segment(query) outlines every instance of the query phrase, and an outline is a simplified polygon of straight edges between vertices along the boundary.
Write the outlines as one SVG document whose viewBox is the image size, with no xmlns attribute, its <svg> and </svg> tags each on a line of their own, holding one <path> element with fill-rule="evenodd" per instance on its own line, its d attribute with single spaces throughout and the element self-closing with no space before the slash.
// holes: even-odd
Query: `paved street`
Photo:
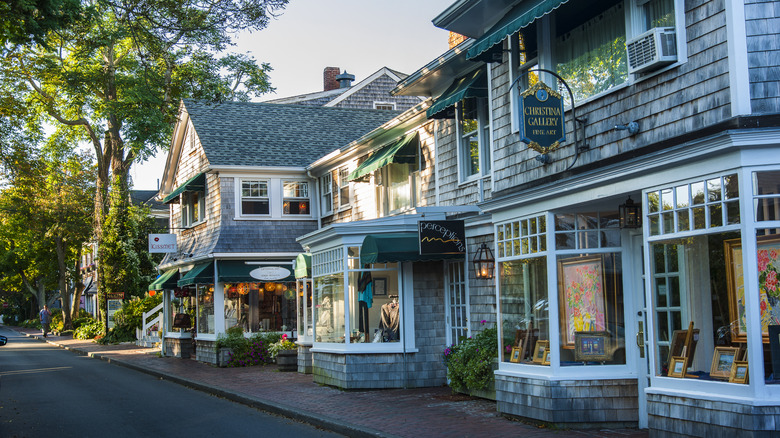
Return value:
<svg viewBox="0 0 780 438">
<path fill-rule="evenodd" d="M 344 391 L 314 384 L 311 376 L 297 373 L 279 373 L 274 367 L 218 368 L 195 361 L 160 357 L 147 353 L 151 350 L 129 345 L 103 345 L 67 338 L 50 337 L 47 344 L 37 341 L 40 345 L 57 345 L 77 353 L 103 359 L 109 363 L 144 371 L 154 377 L 149 380 L 166 386 L 173 382 L 249 406 L 289 417 L 353 437 L 544 437 L 564 437 L 647 438 L 647 431 L 632 429 L 552 430 L 508 419 L 499 415 L 493 401 L 453 394 L 448 387 L 384 390 L 362 390 Z M 189 396 L 181 395 L 162 404 L 165 415 Z M 170 418 L 183 417 L 192 418 L 192 409 L 186 409 Z M 225 423 L 223 414 L 213 422 L 220 424 Z M 35 330 L 15 329 L 38 336 Z M 3 376 L 1 394 L 5 394 L 5 376 Z M 2 358 L 8 347 L 1 347 L 0 354 Z M 74 361 L 87 359 L 74 357 Z M 108 366 L 109 370 L 120 367 Z"/>
<path fill-rule="evenodd" d="M 26 337 L 5 328 L 0 328 L 0 334 L 10 337 L 8 345 L 0 348 L 0 437 L 104 437 L 108 435 L 124 437 L 163 437 L 186 436 L 191 437 L 242 436 L 259 435 L 263 436 L 336 437 L 340 435 L 320 430 L 306 424 L 270 414 L 125 367 L 120 367 Z"/>
</svg>

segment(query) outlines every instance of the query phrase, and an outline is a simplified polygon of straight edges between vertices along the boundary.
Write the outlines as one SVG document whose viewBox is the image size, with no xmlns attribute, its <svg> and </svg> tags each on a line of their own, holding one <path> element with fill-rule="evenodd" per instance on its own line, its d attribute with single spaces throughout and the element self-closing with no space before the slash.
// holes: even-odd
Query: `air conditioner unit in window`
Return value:
<svg viewBox="0 0 780 438">
<path fill-rule="evenodd" d="M 636 74 L 654 70 L 677 61 L 677 50 L 675 29 L 672 27 L 656 27 L 634 38 L 627 41 L 628 61 L 628 69 L 630 74 Z"/>
</svg>

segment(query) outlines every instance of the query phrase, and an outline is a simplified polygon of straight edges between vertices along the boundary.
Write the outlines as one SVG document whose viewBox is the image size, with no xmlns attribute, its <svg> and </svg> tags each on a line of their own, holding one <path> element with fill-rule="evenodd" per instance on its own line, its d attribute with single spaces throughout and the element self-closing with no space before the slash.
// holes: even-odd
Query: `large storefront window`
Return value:
<svg viewBox="0 0 780 438">
<path fill-rule="evenodd" d="M 213 284 L 199 284 L 197 287 L 197 309 L 198 315 L 196 320 L 197 322 L 197 333 L 214 334 L 215 332 L 214 294 L 214 288 Z"/>
<path fill-rule="evenodd" d="M 297 307 L 297 327 L 299 340 L 304 340 L 307 342 L 311 342 L 313 334 L 312 313 L 313 300 L 312 293 L 312 282 L 308 279 L 297 279 L 297 292 L 298 296 Z"/>
<path fill-rule="evenodd" d="M 341 343 L 345 343 L 344 294 L 344 279 L 343 274 L 334 274 L 315 278 L 315 341 L 320 342 Z"/>
<path fill-rule="evenodd" d="M 549 365 L 549 338 L 550 340 L 547 268 L 546 256 L 501 262 L 500 267 L 500 308 L 502 328 L 502 349 L 504 362 L 523 363 L 538 365 Z"/>
<path fill-rule="evenodd" d="M 296 287 L 295 282 L 266 282 L 224 283 L 225 297 L 225 329 L 240 326 L 246 332 L 271 331 L 291 331 L 296 328 L 295 295 Z"/>
<path fill-rule="evenodd" d="M 780 270 L 780 228 L 758 229 L 756 235 L 759 305 L 759 317 L 762 337 L 765 382 L 771 384 L 780 384 L 780 285 L 778 281 Z M 780 171 L 766 171 L 753 173 L 752 184 L 756 221 L 764 225 L 767 221 L 780 221 Z M 737 330 L 746 331 L 748 326 L 741 326 L 744 315 L 744 289 L 737 288 L 734 295 L 736 315 L 732 317 L 740 322 Z"/>
<path fill-rule="evenodd" d="M 178 288 L 170 292 L 172 296 L 169 303 L 169 311 L 165 312 L 167 319 L 165 326 L 169 332 L 190 330 L 191 324 L 195 321 L 196 313 L 196 302 L 194 292 L 187 288 Z M 175 322 L 177 321 L 177 315 L 186 315 L 189 317 L 178 316 L 180 327 L 175 327 Z M 188 321 L 190 326 L 184 327 Z"/>
</svg>

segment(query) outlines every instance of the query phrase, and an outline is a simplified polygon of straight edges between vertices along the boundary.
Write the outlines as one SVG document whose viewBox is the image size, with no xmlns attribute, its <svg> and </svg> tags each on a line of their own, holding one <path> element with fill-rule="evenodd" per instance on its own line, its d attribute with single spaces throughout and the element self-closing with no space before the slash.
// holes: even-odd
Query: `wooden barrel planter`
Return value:
<svg viewBox="0 0 780 438">
<path fill-rule="evenodd" d="M 276 357 L 276 361 L 279 371 L 297 371 L 297 350 L 282 350 L 278 352 Z"/>
</svg>

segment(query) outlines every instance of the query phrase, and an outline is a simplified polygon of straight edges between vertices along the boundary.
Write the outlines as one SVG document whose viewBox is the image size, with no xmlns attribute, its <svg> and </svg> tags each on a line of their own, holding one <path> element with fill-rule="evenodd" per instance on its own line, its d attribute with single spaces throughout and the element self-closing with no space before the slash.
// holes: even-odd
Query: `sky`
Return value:
<svg viewBox="0 0 780 438">
<path fill-rule="evenodd" d="M 264 29 L 255 33 L 240 35 L 231 51 L 250 54 L 259 62 L 269 63 L 273 69 L 270 73 L 271 85 L 277 89 L 274 94 L 261 97 L 258 101 L 323 91 L 323 70 L 327 67 L 338 67 L 354 75 L 358 83 L 384 66 L 409 75 L 448 50 L 448 31 L 434 27 L 431 21 L 456 0 L 290 0 L 285 10 Z M 156 190 L 162 177 L 167 151 L 159 151 L 155 157 L 140 165 L 136 164 L 130 169 L 136 190 Z"/>
</svg>

